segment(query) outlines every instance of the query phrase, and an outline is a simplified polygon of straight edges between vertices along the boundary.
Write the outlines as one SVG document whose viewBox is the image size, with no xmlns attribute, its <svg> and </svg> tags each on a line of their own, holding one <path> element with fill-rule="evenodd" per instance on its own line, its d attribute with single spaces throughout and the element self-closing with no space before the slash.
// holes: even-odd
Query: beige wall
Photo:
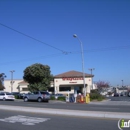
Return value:
<svg viewBox="0 0 130 130">
<path fill-rule="evenodd" d="M 76 86 L 81 87 L 82 87 L 82 93 L 83 91 L 83 87 L 84 89 L 83 83 L 83 79 L 82 77 L 80 78 L 56 78 L 55 77 L 54 82 L 55 83 L 51 82 L 51 87 L 54 87 L 55 91 L 55 93 L 61 93 L 65 94 L 68 93 L 67 91 L 59 91 L 59 87 L 62 86 L 60 87 L 64 86 L 68 86 L 71 87 L 71 91 L 69 91 L 69 93 L 73 93 L 74 93 L 74 89 Z M 13 92 L 19 92 L 18 87 L 19 85 L 20 91 L 21 93 L 25 93 L 30 92 L 24 89 L 26 89 L 28 84 L 26 83 L 19 83 L 23 81 L 23 79 L 14 79 L 15 83 L 14 81 L 13 88 Z M 90 91 L 92 84 L 92 77 L 89 77 L 85 78 L 85 84 L 87 84 L 86 91 L 88 93 L 90 93 Z M 5 80 L 4 82 L 5 90 L 3 91 L 11 92 L 11 87 L 10 80 Z"/>
<path fill-rule="evenodd" d="M 27 88 L 28 83 L 20 83 L 21 82 L 23 81 L 23 79 L 14 79 L 13 81 L 15 82 L 13 83 L 13 89 L 12 89 L 12 92 L 28 93 L 30 91 L 26 90 Z M 5 86 L 5 88 L 4 91 L 11 92 L 11 83 L 10 82 L 11 80 L 6 80 L 4 81 L 4 86 Z M 19 89 L 18 89 L 18 86 L 19 86 Z M 20 83 L 20 84 L 19 83 Z M 19 91 L 20 90 L 20 91 Z"/>
<path fill-rule="evenodd" d="M 74 77 L 76 78 L 55 78 L 54 81 L 55 93 L 62 93 L 64 94 L 68 92 L 67 91 L 62 91 L 60 92 L 59 89 L 60 85 L 62 87 L 63 86 L 67 86 L 71 87 L 71 91 L 69 91 L 69 93 L 74 93 L 74 87 L 79 86 L 77 87 L 82 87 L 82 90 L 84 86 L 83 85 L 83 78 L 82 77 L 80 78 Z M 90 93 L 90 88 L 92 85 L 92 79 L 90 76 L 89 78 L 85 78 L 85 84 L 87 84 L 86 91 L 88 93 Z"/>
<path fill-rule="evenodd" d="M 27 87 L 28 83 L 20 83 L 19 86 L 19 92 L 22 93 L 28 93 L 29 92 L 27 88 L 29 87 Z"/>
<path fill-rule="evenodd" d="M 19 81 L 20 82 L 24 80 L 22 79 L 14 79 L 13 82 L 14 80 L 12 92 L 18 92 L 18 89 L 17 89 Z M 10 81 L 12 80 L 4 80 L 4 84 L 5 88 L 4 91 L 11 92 L 11 85 Z"/>
</svg>

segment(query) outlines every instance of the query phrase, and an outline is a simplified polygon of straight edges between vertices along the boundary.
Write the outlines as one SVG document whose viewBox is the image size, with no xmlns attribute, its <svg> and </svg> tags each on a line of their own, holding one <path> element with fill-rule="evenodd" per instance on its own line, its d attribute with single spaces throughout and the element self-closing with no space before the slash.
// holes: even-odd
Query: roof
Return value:
<svg viewBox="0 0 130 130">
<path fill-rule="evenodd" d="M 118 88 L 118 90 L 127 90 L 129 89 L 124 87 L 122 88 Z"/>
<path fill-rule="evenodd" d="M 22 81 L 17 84 L 29 84 L 27 82 L 23 80 L 24 81 Z"/>
<path fill-rule="evenodd" d="M 23 80 L 24 81 L 22 81 L 17 84 L 28 84 L 28 82 L 27 82 Z M 50 82 L 53 83 L 53 81 Z"/>
<path fill-rule="evenodd" d="M 54 76 L 54 78 L 58 78 L 69 77 L 82 77 L 83 76 L 83 72 L 76 71 L 72 70 L 72 71 L 65 72 Z M 85 77 L 93 77 L 94 75 L 89 74 L 85 73 Z"/>
</svg>

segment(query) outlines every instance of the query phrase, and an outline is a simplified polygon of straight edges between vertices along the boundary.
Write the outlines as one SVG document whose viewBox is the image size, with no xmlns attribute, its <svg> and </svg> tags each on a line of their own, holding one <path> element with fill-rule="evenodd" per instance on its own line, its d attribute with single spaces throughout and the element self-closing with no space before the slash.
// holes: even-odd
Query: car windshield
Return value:
<svg viewBox="0 0 130 130">
<path fill-rule="evenodd" d="M 41 94 L 44 94 L 49 95 L 49 93 L 47 92 L 41 92 Z"/>
</svg>

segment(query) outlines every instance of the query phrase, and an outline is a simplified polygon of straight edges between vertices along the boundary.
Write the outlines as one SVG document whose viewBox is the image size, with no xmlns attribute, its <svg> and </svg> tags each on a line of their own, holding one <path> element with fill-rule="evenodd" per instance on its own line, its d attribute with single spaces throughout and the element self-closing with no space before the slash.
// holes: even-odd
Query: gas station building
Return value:
<svg viewBox="0 0 130 130">
<path fill-rule="evenodd" d="M 54 90 L 55 94 L 58 93 L 66 94 L 67 93 L 76 93 L 74 92 L 79 93 L 83 93 L 84 91 L 83 75 L 83 73 L 82 72 L 74 71 L 67 71 L 69 72 L 62 73 L 54 76 Z M 95 76 L 90 74 L 85 73 L 85 85 L 86 93 L 90 93 L 90 89 L 91 90 L 93 85 L 92 80 L 92 78 Z"/>
</svg>

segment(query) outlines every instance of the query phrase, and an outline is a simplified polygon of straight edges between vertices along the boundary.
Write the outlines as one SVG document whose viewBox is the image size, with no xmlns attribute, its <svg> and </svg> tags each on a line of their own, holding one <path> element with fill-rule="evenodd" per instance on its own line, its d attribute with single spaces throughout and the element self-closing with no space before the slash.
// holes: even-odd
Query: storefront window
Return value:
<svg viewBox="0 0 130 130">
<path fill-rule="evenodd" d="M 54 87 L 51 87 L 47 90 L 50 92 L 54 92 Z"/>
<path fill-rule="evenodd" d="M 59 91 L 71 91 L 71 87 L 59 87 Z"/>
<path fill-rule="evenodd" d="M 29 91 L 28 88 L 22 88 L 22 91 Z"/>
</svg>

